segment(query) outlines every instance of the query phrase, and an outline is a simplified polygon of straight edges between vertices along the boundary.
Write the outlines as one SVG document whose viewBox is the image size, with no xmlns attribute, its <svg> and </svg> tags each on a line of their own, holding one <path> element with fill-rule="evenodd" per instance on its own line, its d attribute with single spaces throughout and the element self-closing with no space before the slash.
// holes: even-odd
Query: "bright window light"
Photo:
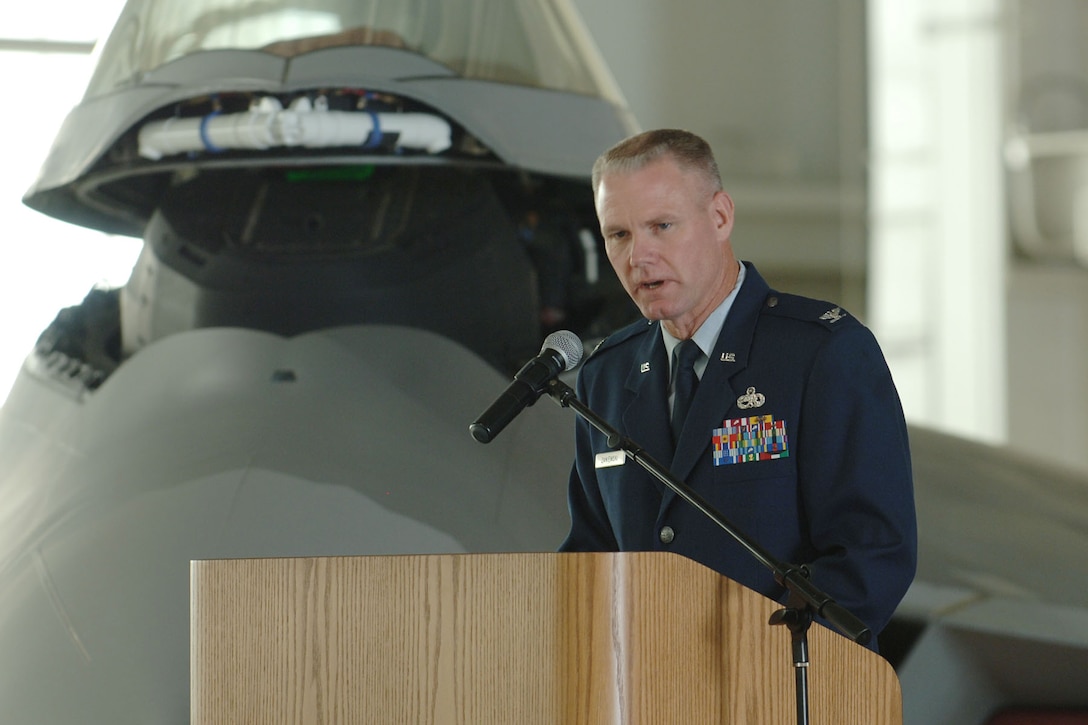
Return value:
<svg viewBox="0 0 1088 725">
<path fill-rule="evenodd" d="M 141 240 L 106 235 L 55 220 L 25 206 L 21 199 L 34 181 L 64 117 L 83 95 L 90 71 L 90 56 L 80 54 L 0 50 L 0 75 L 5 78 L 6 112 L 1 126 L 6 140 L 5 173 L 0 176 L 0 219 L 4 220 L 0 249 L 0 401 L 5 399 L 23 362 L 39 336 L 63 307 L 79 304 L 95 284 L 117 286 L 126 282 L 141 245 Z M 0 36 L 17 37 L 6 24 Z"/>
</svg>

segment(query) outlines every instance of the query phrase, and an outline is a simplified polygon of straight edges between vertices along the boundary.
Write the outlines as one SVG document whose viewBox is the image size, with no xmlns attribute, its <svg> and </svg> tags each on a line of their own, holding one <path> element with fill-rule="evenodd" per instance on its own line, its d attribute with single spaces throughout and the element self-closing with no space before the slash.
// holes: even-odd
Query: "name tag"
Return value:
<svg viewBox="0 0 1088 725">
<path fill-rule="evenodd" d="M 595 459 L 595 468 L 603 468 L 619 466 L 625 464 L 626 456 L 623 451 L 610 451 L 596 454 Z"/>
</svg>

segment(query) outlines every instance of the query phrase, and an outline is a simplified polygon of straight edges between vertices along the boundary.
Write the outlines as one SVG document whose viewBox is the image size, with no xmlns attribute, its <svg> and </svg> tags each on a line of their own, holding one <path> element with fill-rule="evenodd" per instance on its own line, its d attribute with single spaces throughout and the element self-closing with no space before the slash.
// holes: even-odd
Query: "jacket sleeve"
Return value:
<svg viewBox="0 0 1088 725">
<path fill-rule="evenodd" d="M 797 448 L 801 500 L 813 550 L 807 564 L 813 583 L 862 620 L 875 634 L 885 627 L 913 579 L 917 560 L 917 536 L 909 442 L 901 404 L 888 367 L 872 333 L 862 325 L 831 335 L 814 360 L 802 407 L 803 425 Z"/>
</svg>

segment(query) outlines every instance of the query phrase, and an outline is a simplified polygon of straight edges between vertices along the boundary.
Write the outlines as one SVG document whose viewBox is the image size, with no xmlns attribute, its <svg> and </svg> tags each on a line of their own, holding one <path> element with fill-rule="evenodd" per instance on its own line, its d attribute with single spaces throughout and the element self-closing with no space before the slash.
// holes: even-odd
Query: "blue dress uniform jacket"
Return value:
<svg viewBox="0 0 1088 725">
<path fill-rule="evenodd" d="M 912 478 L 906 424 L 892 378 L 874 336 L 859 321 L 833 304 L 773 291 L 748 262 L 747 276 L 727 317 L 700 382 L 674 454 L 667 405 L 668 365 L 658 323 L 642 320 L 605 339 L 587 359 L 576 381 L 578 398 L 690 486 L 729 522 L 782 562 L 807 565 L 814 584 L 861 619 L 876 634 L 885 626 L 915 575 L 917 542 Z M 621 456 L 597 456 L 611 450 L 600 432 L 579 418 L 576 427 L 576 457 L 569 483 L 571 529 L 560 551 L 670 551 L 685 555 L 764 595 L 785 602 L 785 593 L 771 573 L 714 523 L 631 461 Z"/>
</svg>

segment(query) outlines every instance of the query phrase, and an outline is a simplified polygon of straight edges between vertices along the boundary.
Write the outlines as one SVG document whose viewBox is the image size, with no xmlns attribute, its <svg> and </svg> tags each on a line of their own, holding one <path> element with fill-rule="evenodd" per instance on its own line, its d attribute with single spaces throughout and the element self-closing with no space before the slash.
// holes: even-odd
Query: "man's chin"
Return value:
<svg viewBox="0 0 1088 725">
<path fill-rule="evenodd" d="M 650 321 L 659 322 L 669 319 L 667 312 L 659 305 L 655 305 L 653 306 L 640 306 L 640 311 L 645 318 Z"/>
</svg>

